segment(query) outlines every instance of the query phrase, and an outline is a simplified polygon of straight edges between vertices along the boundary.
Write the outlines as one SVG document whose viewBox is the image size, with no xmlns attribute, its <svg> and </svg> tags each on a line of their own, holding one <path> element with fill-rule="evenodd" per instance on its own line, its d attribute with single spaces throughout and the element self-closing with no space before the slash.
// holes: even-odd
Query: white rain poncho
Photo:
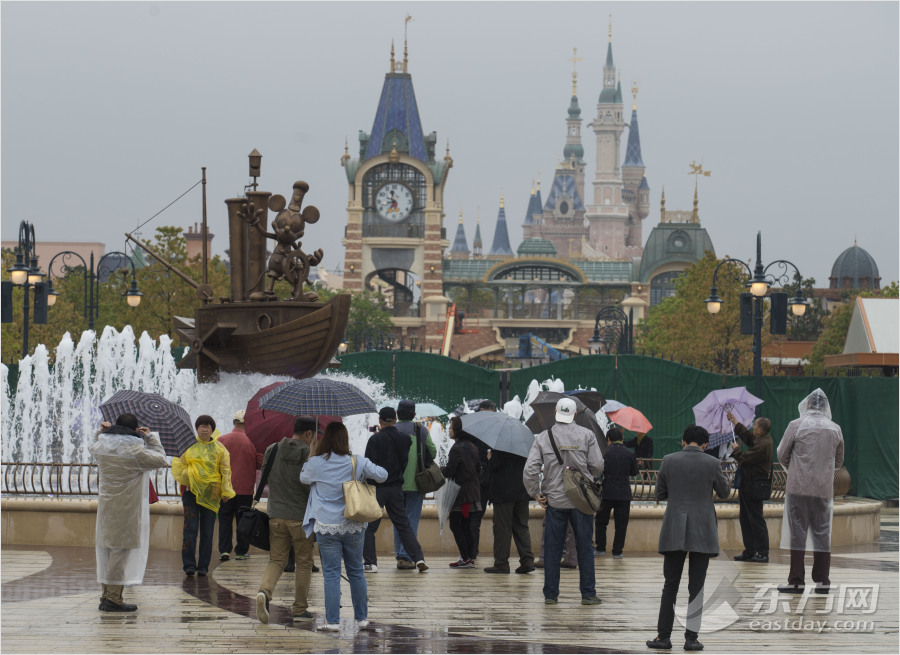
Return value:
<svg viewBox="0 0 900 655">
<path fill-rule="evenodd" d="M 798 405 L 800 417 L 788 425 L 777 451 L 779 461 L 787 471 L 784 512 L 780 547 L 784 549 L 829 552 L 831 539 L 834 471 L 842 465 L 844 456 L 844 444 L 841 428 L 830 419 L 832 415 L 827 397 L 821 389 L 816 389 Z"/>
<path fill-rule="evenodd" d="M 166 456 L 157 433 L 151 433 L 145 438 L 115 432 L 124 429 L 114 426 L 107 432 L 101 432 L 88 448 L 99 467 L 99 491 L 96 530 L 96 549 L 98 582 L 111 585 L 133 585 L 141 583 L 144 575 L 149 547 L 149 470 L 168 466 Z"/>
</svg>

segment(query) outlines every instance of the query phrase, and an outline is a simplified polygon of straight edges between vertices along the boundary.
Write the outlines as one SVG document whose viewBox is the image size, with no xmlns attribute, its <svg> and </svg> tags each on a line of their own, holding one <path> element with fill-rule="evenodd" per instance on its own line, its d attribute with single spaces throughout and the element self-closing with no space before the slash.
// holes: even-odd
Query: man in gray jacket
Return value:
<svg viewBox="0 0 900 655">
<path fill-rule="evenodd" d="M 603 470 L 603 457 L 593 432 L 574 423 L 577 403 L 571 398 L 562 398 L 556 405 L 556 425 L 536 436 L 523 471 L 523 482 L 529 496 L 535 497 L 545 510 L 544 561 L 544 584 L 543 591 L 546 605 L 556 605 L 559 593 L 560 562 L 568 524 L 572 525 L 575 538 L 582 600 L 582 605 L 598 605 L 601 601 L 596 595 L 594 561 L 592 545 L 593 514 L 586 514 L 577 509 L 564 492 L 563 472 L 567 466 L 578 470 L 589 477 L 599 475 Z M 539 480 L 543 469 L 543 483 Z"/>
<path fill-rule="evenodd" d="M 307 537 L 302 527 L 310 490 L 309 485 L 302 484 L 299 479 L 302 468 L 310 456 L 310 445 L 316 433 L 316 418 L 302 414 L 295 419 L 293 436 L 269 446 L 264 455 L 263 470 L 272 463 L 268 479 L 269 492 L 268 501 L 270 556 L 257 596 L 257 618 L 263 623 L 269 623 L 269 602 L 286 563 L 292 546 L 295 554 L 295 599 L 291 610 L 294 620 L 309 620 L 314 617 L 308 610 L 308 597 L 313 559 L 313 535 Z"/>
<path fill-rule="evenodd" d="M 657 637 L 645 643 L 651 649 L 671 649 L 671 634 L 675 616 L 674 608 L 685 561 L 689 553 L 689 600 L 687 612 L 684 650 L 700 651 L 704 647 L 698 640 L 703 601 L 703 591 L 709 559 L 718 555 L 719 549 L 716 512 L 712 496 L 713 491 L 721 498 L 727 498 L 730 490 L 719 460 L 704 453 L 710 437 L 706 429 L 690 424 L 684 431 L 682 442 L 683 450 L 664 457 L 657 475 L 656 498 L 667 501 L 659 538 L 658 552 L 664 555 L 664 583 L 658 619 Z"/>
</svg>

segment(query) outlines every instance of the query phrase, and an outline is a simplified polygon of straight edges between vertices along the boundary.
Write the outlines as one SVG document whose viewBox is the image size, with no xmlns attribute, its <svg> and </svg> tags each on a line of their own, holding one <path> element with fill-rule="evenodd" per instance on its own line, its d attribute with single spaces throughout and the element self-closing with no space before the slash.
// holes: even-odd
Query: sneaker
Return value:
<svg viewBox="0 0 900 655">
<path fill-rule="evenodd" d="M 248 554 L 239 554 L 235 556 L 235 560 L 246 560 L 250 559 L 250 555 Z"/>
<path fill-rule="evenodd" d="M 402 570 L 411 570 L 416 568 L 416 564 L 409 560 L 403 559 L 399 559 L 397 562 L 397 569 Z"/>
<path fill-rule="evenodd" d="M 464 558 L 459 558 L 458 560 L 449 564 L 449 567 L 454 568 L 463 568 L 467 560 L 462 559 Z"/>
<path fill-rule="evenodd" d="M 652 649 L 667 650 L 671 650 L 672 646 L 670 638 L 657 636 L 654 640 L 649 640 L 645 642 L 646 646 Z"/>
<path fill-rule="evenodd" d="M 256 596 L 256 614 L 258 619 L 261 623 L 266 624 L 269 622 L 269 609 L 268 611 L 269 601 L 267 594 L 263 591 L 259 591 Z"/>
<path fill-rule="evenodd" d="M 357 621 L 357 622 L 359 629 L 363 629 L 367 628 L 369 624 L 369 620 L 359 620 L 361 621 Z"/>
<path fill-rule="evenodd" d="M 364 564 L 364 572 L 369 573 L 376 573 L 378 570 L 377 565 L 371 564 Z"/>
<path fill-rule="evenodd" d="M 324 631 L 336 632 L 340 631 L 340 623 L 326 623 L 319 627 L 319 630 Z"/>
<path fill-rule="evenodd" d="M 475 564 L 474 560 L 470 559 L 467 559 L 458 568 L 474 568 Z"/>
<path fill-rule="evenodd" d="M 219 561 L 229 561 L 230 557 L 229 553 L 221 553 L 219 559 Z"/>
<path fill-rule="evenodd" d="M 419 572 L 423 573 L 428 570 L 428 567 L 424 560 L 418 560 L 415 565 Z M 474 564 L 470 559 L 469 561 L 470 566 L 466 568 L 473 568 Z"/>
<path fill-rule="evenodd" d="M 595 549 L 595 556 L 604 556 L 608 553 L 607 552 L 606 550 Z"/>
<path fill-rule="evenodd" d="M 621 553 L 617 553 L 619 554 L 613 554 L 613 559 L 623 559 L 623 554 Z"/>
<path fill-rule="evenodd" d="M 297 621 L 301 621 L 310 620 L 314 618 L 313 614 L 307 610 L 300 614 L 293 614 L 293 620 Z"/>
<path fill-rule="evenodd" d="M 558 604 L 558 600 L 555 598 L 545 598 L 545 602 L 544 600 L 545 605 L 554 605 Z"/>
<path fill-rule="evenodd" d="M 583 597 L 581 601 L 581 605 L 597 605 L 601 604 L 601 600 L 595 595 L 593 596 Z"/>
</svg>

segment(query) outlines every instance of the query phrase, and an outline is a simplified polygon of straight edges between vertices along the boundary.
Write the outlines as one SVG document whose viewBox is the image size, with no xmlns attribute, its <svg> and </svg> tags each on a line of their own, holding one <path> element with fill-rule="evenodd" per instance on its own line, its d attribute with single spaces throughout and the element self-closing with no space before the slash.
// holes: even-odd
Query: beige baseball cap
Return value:
<svg viewBox="0 0 900 655">
<path fill-rule="evenodd" d="M 233 417 L 233 423 L 244 423 L 245 414 L 245 410 L 238 410 Z"/>
</svg>

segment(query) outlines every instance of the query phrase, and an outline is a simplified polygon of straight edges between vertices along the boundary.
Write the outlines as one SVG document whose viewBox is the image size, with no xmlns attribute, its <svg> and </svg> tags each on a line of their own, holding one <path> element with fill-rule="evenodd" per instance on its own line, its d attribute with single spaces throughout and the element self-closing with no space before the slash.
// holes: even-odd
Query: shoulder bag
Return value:
<svg viewBox="0 0 900 655">
<path fill-rule="evenodd" d="M 591 479 L 580 471 L 564 465 L 560 452 L 550 429 L 548 433 L 551 444 L 559 463 L 563 467 L 563 486 L 567 497 L 580 512 L 587 514 L 594 514 L 599 510 L 602 499 L 602 481 Z"/>
<path fill-rule="evenodd" d="M 376 487 L 356 478 L 356 456 L 352 455 L 352 475 L 351 480 L 342 483 L 345 506 L 344 515 L 347 520 L 358 522 L 372 522 L 381 518 L 383 511 L 376 497 Z"/>
<path fill-rule="evenodd" d="M 752 479 L 749 485 L 749 496 L 750 500 L 757 502 L 765 501 L 771 499 L 772 471 L 772 467 L 770 464 L 770 471 L 768 477 Z"/>
<path fill-rule="evenodd" d="M 238 511 L 238 521 L 236 531 L 240 539 L 245 540 L 255 547 L 265 550 L 270 550 L 269 531 L 269 517 L 267 513 L 256 508 L 277 455 L 278 443 L 273 445 L 272 454 L 263 471 L 258 485 L 252 507 L 241 507 Z"/>
<path fill-rule="evenodd" d="M 424 451 L 425 450 L 420 433 L 420 425 L 416 425 L 415 429 L 417 444 L 417 454 L 418 454 L 416 466 L 415 482 L 418 489 L 422 494 L 433 492 L 443 486 L 445 481 L 437 462 L 433 458 L 429 466 L 425 466 Z"/>
</svg>

